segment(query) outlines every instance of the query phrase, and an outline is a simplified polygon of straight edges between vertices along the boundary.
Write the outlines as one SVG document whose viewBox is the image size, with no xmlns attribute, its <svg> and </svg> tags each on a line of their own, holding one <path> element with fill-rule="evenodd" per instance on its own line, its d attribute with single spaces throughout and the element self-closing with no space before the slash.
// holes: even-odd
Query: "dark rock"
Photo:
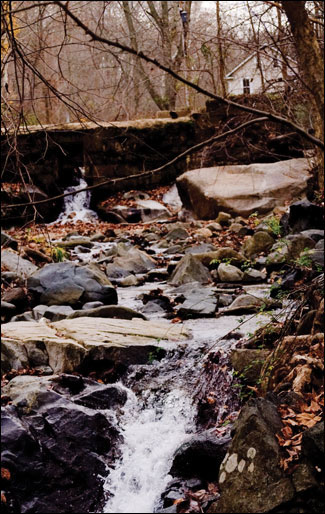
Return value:
<svg viewBox="0 0 325 514">
<path fill-rule="evenodd" d="M 61 395 L 52 391 L 41 390 L 38 394 L 34 409 L 25 415 L 21 409 L 19 420 L 17 408 L 12 405 L 4 408 L 2 419 L 2 465 L 9 470 L 12 478 L 8 482 L 9 493 L 15 500 L 17 508 L 11 512 L 59 513 L 64 512 L 101 512 L 105 501 L 103 486 L 103 477 L 107 474 L 106 467 L 116 456 L 116 446 L 119 439 L 118 433 L 106 416 L 99 412 L 77 405 Z"/>
<path fill-rule="evenodd" d="M 11 318 L 10 322 L 25 321 L 34 321 L 34 318 L 33 311 L 27 311 L 25 312 L 17 315 Z"/>
<path fill-rule="evenodd" d="M 282 222 L 287 234 L 288 232 L 295 233 L 300 232 L 311 229 L 322 229 L 324 224 L 323 219 L 324 214 L 322 207 L 319 206 L 306 200 L 302 200 L 294 203 L 290 206 L 289 215 L 286 222 L 286 218 Z"/>
<path fill-rule="evenodd" d="M 222 463 L 220 469 L 219 481 L 221 492 L 221 497 L 217 504 L 210 507 L 209 512 L 231 513 L 245 513 L 250 512 L 254 513 L 269 512 L 291 500 L 294 496 L 294 489 L 290 479 L 280 467 L 281 452 L 275 435 L 283 426 L 275 405 L 265 399 L 259 398 L 247 401 L 235 423 L 234 436 L 225 459 Z"/>
<path fill-rule="evenodd" d="M 201 287 L 199 288 L 191 288 L 186 291 L 185 296 L 185 300 L 183 304 L 178 308 L 177 313 L 182 319 L 190 318 L 209 317 L 213 316 L 216 311 L 217 307 L 217 298 L 213 291 L 209 288 Z"/>
<path fill-rule="evenodd" d="M 71 262 L 61 262 L 63 263 L 48 264 L 28 278 L 27 285 L 29 290 L 40 303 L 48 305 L 69 305 L 82 304 L 89 301 L 101 301 L 105 304 L 117 304 L 117 295 L 116 291 L 104 273 L 101 272 L 95 265 L 81 266 Z"/>
<path fill-rule="evenodd" d="M 312 238 L 317 244 L 319 240 L 324 240 L 324 230 L 310 229 L 302 232 L 302 236 L 303 235 L 310 238 Z M 324 247 L 324 242 L 323 245 Z"/>
<path fill-rule="evenodd" d="M 249 349 L 236 349 L 231 352 L 230 360 L 234 370 L 240 374 L 243 373 L 244 377 L 245 383 L 256 383 L 256 381 L 260 376 L 261 370 L 266 358 L 270 353 L 268 350 Z"/>
<path fill-rule="evenodd" d="M 209 437 L 199 436 L 183 444 L 176 452 L 170 472 L 171 475 L 183 478 L 197 478 L 211 480 L 215 480 L 218 475 L 219 467 L 226 453 L 230 440 L 229 438 L 216 439 Z"/>
<path fill-rule="evenodd" d="M 302 445 L 302 449 L 303 453 L 310 462 L 314 465 L 316 465 L 323 469 L 324 467 L 324 421 L 318 423 L 311 428 L 308 429 L 303 432 Z"/>
<path fill-rule="evenodd" d="M 82 405 L 91 409 L 110 409 L 115 408 L 119 406 L 123 406 L 127 400 L 127 395 L 126 391 L 116 386 L 96 386 L 93 390 L 87 391 L 78 396 L 74 398 L 74 402 L 78 404 Z"/>
</svg>

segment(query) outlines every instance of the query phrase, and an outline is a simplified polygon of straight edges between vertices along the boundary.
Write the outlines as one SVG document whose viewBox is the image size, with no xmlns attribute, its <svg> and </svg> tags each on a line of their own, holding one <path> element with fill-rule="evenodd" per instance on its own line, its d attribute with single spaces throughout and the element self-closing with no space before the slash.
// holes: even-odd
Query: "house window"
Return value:
<svg viewBox="0 0 325 514">
<path fill-rule="evenodd" d="M 250 80 L 247 78 L 243 78 L 243 93 L 246 94 L 250 94 Z"/>
</svg>

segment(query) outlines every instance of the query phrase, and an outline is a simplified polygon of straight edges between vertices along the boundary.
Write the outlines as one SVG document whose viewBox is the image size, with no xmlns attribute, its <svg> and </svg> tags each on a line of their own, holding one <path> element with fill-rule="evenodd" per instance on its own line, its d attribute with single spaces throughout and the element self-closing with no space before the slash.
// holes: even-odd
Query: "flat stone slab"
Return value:
<svg viewBox="0 0 325 514">
<path fill-rule="evenodd" d="M 187 338 L 188 334 L 181 325 L 172 325 L 166 322 L 153 322 L 135 318 L 131 320 L 85 317 L 53 322 L 39 322 L 35 321 L 23 322 L 12 322 L 2 325 L 2 341 L 3 363 L 4 370 L 12 368 L 16 369 L 27 365 L 31 367 L 42 366 L 50 366 L 54 373 L 71 372 L 79 368 L 86 357 L 91 360 L 103 359 L 117 361 L 127 365 L 147 362 L 150 353 L 160 346 L 160 342 L 179 341 Z"/>
</svg>

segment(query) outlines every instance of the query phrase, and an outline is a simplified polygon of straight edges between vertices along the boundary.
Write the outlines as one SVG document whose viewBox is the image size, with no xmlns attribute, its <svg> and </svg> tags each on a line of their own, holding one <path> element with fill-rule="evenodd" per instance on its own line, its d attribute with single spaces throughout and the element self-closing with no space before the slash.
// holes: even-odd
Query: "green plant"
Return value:
<svg viewBox="0 0 325 514">
<path fill-rule="evenodd" d="M 58 246 L 57 247 L 53 247 L 51 250 L 51 256 L 54 262 L 63 262 L 67 257 L 67 253 L 65 249 Z"/>
<path fill-rule="evenodd" d="M 312 268 L 313 262 L 310 254 L 309 253 L 310 248 L 305 248 L 298 258 L 294 260 L 294 262 L 297 266 L 310 269 Z"/>
<path fill-rule="evenodd" d="M 148 358 L 148 363 L 152 365 L 153 361 L 158 360 L 164 356 L 165 352 L 164 348 L 158 347 L 156 349 L 149 353 Z M 159 342 L 160 340 L 161 339 L 156 340 Z"/>
<path fill-rule="evenodd" d="M 277 236 L 281 235 L 282 229 L 281 225 L 280 224 L 280 219 L 274 216 L 272 216 L 264 221 L 265 223 L 269 228 L 275 236 Z"/>
</svg>

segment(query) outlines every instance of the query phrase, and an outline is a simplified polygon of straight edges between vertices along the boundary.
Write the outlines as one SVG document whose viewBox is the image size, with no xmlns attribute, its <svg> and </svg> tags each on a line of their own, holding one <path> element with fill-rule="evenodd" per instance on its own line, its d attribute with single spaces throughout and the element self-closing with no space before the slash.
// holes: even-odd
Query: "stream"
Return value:
<svg viewBox="0 0 325 514">
<path fill-rule="evenodd" d="M 104 513 L 150 513 L 162 511 L 161 495 L 173 477 L 169 474 L 175 452 L 185 442 L 202 430 L 197 422 L 198 408 L 198 384 L 205 379 L 205 365 L 210 351 L 219 352 L 224 362 L 228 362 L 228 352 L 235 345 L 239 338 L 269 321 L 269 316 L 264 314 L 240 316 L 234 315 L 206 318 L 190 319 L 183 322 L 184 328 L 190 332 L 190 337 L 186 342 L 161 344 L 166 356 L 153 355 L 150 364 L 131 366 L 127 374 L 119 385 L 127 392 L 127 402 L 117 415 L 117 423 L 122 433 L 124 442 L 121 447 L 121 457 L 114 468 L 108 469 L 108 475 L 105 481 L 105 489 L 108 498 L 104 509 Z M 158 289 L 169 298 L 173 297 L 173 288 L 165 282 L 146 282 L 139 286 L 117 287 L 117 291 L 120 305 L 139 311 L 143 308 L 142 295 Z M 66 196 L 64 210 L 56 221 L 62 223 L 73 220 L 86 220 L 96 223 L 97 215 L 89 209 L 90 196 L 87 191 L 73 196 Z M 216 403 L 220 408 L 220 420 L 224 415 L 223 406 L 227 403 L 227 412 L 235 418 L 239 408 L 238 398 L 232 387 L 232 374 L 230 369 L 222 375 L 221 382 L 215 385 Z M 88 253 L 72 251 L 73 256 L 86 265 L 115 244 L 96 242 Z M 243 286 L 246 291 L 260 297 L 267 295 L 268 289 L 265 285 Z M 147 314 L 148 319 L 165 321 L 167 327 L 170 322 L 163 318 L 166 313 L 160 311 Z M 74 191 L 86 186 L 85 180 L 81 176 L 79 184 L 66 191 Z M 236 332 L 240 332 L 240 336 L 236 337 Z"/>
</svg>

